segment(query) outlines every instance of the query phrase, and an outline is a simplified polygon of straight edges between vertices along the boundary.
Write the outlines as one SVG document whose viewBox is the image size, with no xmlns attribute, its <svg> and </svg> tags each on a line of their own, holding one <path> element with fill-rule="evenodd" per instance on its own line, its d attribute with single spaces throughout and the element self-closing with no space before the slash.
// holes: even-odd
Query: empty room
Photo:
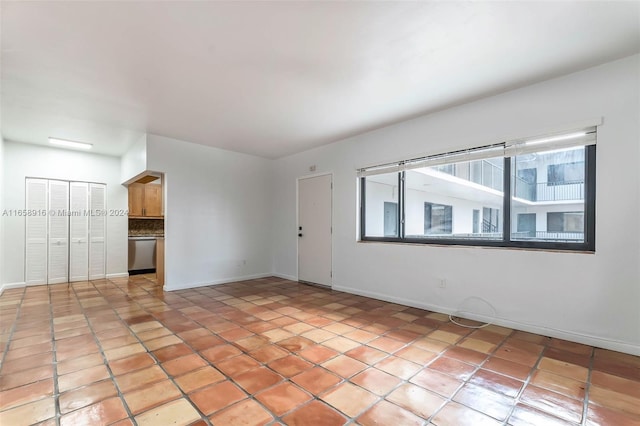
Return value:
<svg viewBox="0 0 640 426">
<path fill-rule="evenodd" d="M 452 426 L 503 425 L 640 426 L 640 1 L 4 1 L 0 11 L 0 425 L 127 425 Z"/>
</svg>

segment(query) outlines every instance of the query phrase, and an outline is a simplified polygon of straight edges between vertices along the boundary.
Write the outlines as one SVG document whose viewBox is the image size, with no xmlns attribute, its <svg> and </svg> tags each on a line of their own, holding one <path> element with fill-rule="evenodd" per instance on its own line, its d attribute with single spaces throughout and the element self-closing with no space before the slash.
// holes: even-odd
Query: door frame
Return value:
<svg viewBox="0 0 640 426">
<path fill-rule="evenodd" d="M 330 205 L 331 215 L 331 229 L 333 229 L 334 218 L 333 215 L 333 190 L 334 174 L 332 170 L 328 172 L 321 172 L 304 175 L 296 178 L 296 201 L 295 205 L 296 213 L 295 221 L 296 247 L 296 271 L 295 278 L 299 283 L 299 238 L 297 237 L 299 226 L 299 186 L 300 180 L 325 176 L 329 175 L 331 178 L 330 199 L 331 201 Z M 332 273 L 334 264 L 333 257 L 334 253 L 333 242 L 333 231 L 330 235 L 331 245 L 331 267 Z M 333 288 L 333 274 L 331 274 L 331 283 L 330 288 Z"/>
</svg>

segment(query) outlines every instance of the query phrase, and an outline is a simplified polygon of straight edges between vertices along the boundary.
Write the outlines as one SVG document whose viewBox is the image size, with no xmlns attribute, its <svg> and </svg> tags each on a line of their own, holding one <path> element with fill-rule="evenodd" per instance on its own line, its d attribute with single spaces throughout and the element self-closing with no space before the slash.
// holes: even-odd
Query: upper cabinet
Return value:
<svg viewBox="0 0 640 426">
<path fill-rule="evenodd" d="M 129 217 L 163 218 L 162 197 L 162 185 L 156 184 L 151 184 L 133 183 L 129 185 Z"/>
</svg>

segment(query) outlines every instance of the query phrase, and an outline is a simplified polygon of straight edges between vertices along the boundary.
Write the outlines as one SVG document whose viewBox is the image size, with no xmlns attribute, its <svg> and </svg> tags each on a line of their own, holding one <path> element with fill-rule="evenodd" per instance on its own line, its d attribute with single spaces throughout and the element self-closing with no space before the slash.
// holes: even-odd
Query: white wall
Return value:
<svg viewBox="0 0 640 426">
<path fill-rule="evenodd" d="M 159 136 L 147 135 L 147 162 L 149 169 L 164 173 L 165 183 L 165 261 L 166 275 L 165 290 L 172 290 L 254 277 L 271 275 L 272 270 L 270 250 L 271 222 L 271 161 L 261 158 L 208 147 Z"/>
<path fill-rule="evenodd" d="M 638 55 L 625 59 L 425 116 L 344 140 L 336 143 L 275 161 L 273 244 L 275 273 L 291 278 L 297 276 L 296 251 L 296 178 L 305 175 L 310 165 L 316 165 L 316 172 L 334 172 L 333 207 L 333 288 L 446 312 L 453 312 L 470 296 L 479 296 L 490 302 L 497 311 L 496 323 L 628 352 L 640 354 L 640 240 L 629 236 L 640 236 L 639 100 Z M 356 168 L 406 158 L 496 142 L 508 137 L 527 137 L 597 117 L 605 118 L 598 132 L 597 161 L 597 237 L 595 254 L 464 247 L 424 246 L 357 242 L 358 192 Z M 478 314 L 489 314 L 489 310 L 478 303 Z M 445 289 L 437 288 L 441 277 L 449 283 Z"/>
<path fill-rule="evenodd" d="M 4 140 L 0 133 L 0 290 L 1 292 L 3 280 L 2 282 L 4 267 L 4 243 L 3 245 L 4 237 L 4 220 L 2 215 L 4 210 L 4 168 L 5 170 L 4 161 Z"/>
<path fill-rule="evenodd" d="M 147 136 L 145 134 L 137 141 L 131 145 L 127 151 L 121 158 L 121 165 L 120 167 L 121 171 L 120 182 L 123 183 L 127 182 L 138 175 L 146 171 L 147 171 Z"/>
<path fill-rule="evenodd" d="M 128 205 L 127 190 L 120 183 L 120 158 L 87 153 L 5 141 L 3 166 L 4 178 L 4 188 L 3 194 L 4 210 L 25 209 L 25 177 L 32 177 L 95 182 L 107 184 L 107 210 L 116 209 L 126 210 Z M 1 242 L 4 247 L 4 270 L 0 282 L 6 286 L 24 284 L 25 223 L 24 217 L 12 216 L 4 216 L 3 220 L 5 233 Z M 107 276 L 112 275 L 127 274 L 127 216 L 107 216 L 106 266 Z"/>
</svg>

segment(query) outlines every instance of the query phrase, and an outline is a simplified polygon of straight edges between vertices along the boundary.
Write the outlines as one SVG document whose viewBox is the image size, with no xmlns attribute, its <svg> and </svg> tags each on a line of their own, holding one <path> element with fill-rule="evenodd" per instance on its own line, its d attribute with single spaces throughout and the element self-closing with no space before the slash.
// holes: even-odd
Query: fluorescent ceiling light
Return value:
<svg viewBox="0 0 640 426">
<path fill-rule="evenodd" d="M 92 144 L 80 142 L 71 141 L 60 139 L 53 138 L 49 137 L 49 143 L 53 145 L 65 147 L 79 149 L 88 150 L 92 148 Z"/>
<path fill-rule="evenodd" d="M 530 140 L 525 142 L 525 145 L 534 145 L 546 143 L 559 141 L 577 138 L 587 135 L 587 132 L 578 132 L 556 136 L 539 139 Z"/>
</svg>

